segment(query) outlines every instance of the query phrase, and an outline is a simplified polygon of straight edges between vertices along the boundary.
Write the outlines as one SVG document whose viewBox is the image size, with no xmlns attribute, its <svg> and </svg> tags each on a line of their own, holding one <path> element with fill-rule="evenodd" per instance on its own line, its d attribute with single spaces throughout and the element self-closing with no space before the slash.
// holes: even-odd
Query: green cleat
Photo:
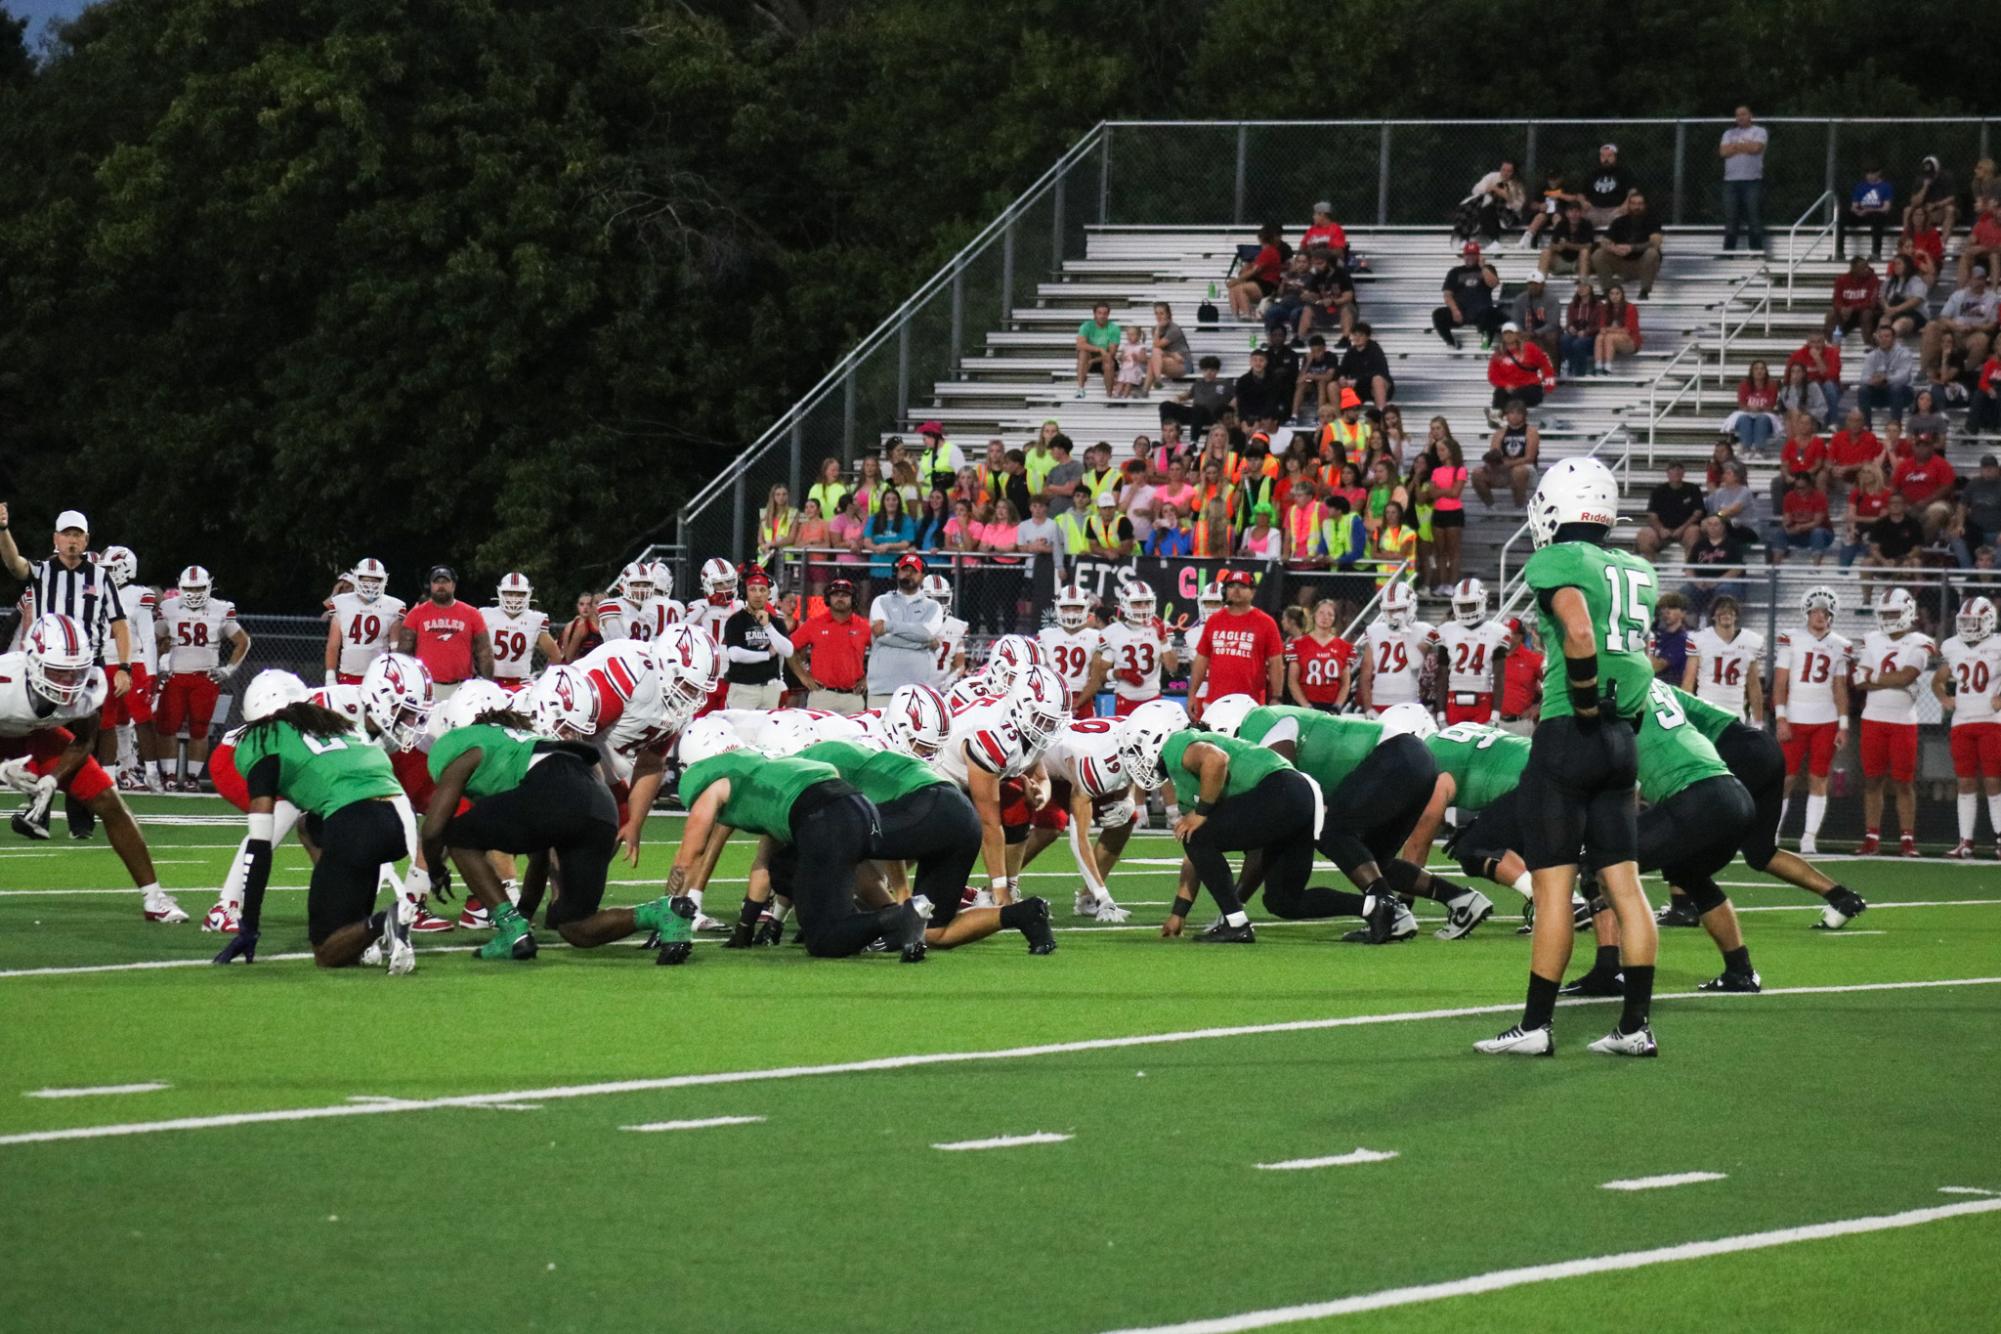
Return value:
<svg viewBox="0 0 2001 1334">
<path fill-rule="evenodd" d="M 536 956 L 538 948 L 529 923 L 510 905 L 493 912 L 494 937 L 474 951 L 475 958 L 486 960 L 529 960 Z"/>
<path fill-rule="evenodd" d="M 653 933 L 649 946 L 663 946 L 691 943 L 693 934 L 695 912 L 693 901 L 684 897 L 674 898 L 663 896 L 653 901 L 637 906 L 634 910 L 635 924 Z"/>
</svg>

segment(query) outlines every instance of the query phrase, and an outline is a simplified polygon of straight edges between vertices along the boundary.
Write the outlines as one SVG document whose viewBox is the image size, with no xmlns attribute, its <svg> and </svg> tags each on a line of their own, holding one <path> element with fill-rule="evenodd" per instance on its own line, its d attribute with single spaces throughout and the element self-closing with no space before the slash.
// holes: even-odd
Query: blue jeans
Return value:
<svg viewBox="0 0 2001 1334">
<path fill-rule="evenodd" d="M 1793 551 L 1810 551 L 1817 555 L 1827 552 L 1833 545 L 1833 534 L 1830 528 L 1821 527 L 1813 529 L 1806 533 L 1791 533 L 1783 534 L 1783 543 L 1786 550 Z"/>
<path fill-rule="evenodd" d="M 1768 414 L 1745 412 L 1739 417 L 1735 430 L 1739 439 L 1747 448 L 1762 450 L 1766 448 L 1774 436 L 1774 426 L 1771 418 Z"/>
<path fill-rule="evenodd" d="M 1880 387 L 1866 383 L 1859 386 L 1857 393 L 1857 403 L 1863 415 L 1866 426 L 1873 426 L 1873 410 L 1879 407 L 1887 407 L 1892 419 L 1901 422 L 1905 413 L 1913 406 L 1915 394 L 1910 385 Z"/>
<path fill-rule="evenodd" d="M 1559 354 L 1567 376 L 1573 378 L 1580 378 L 1588 374 L 1595 345 L 1592 336 L 1565 332 L 1559 338 Z"/>
<path fill-rule="evenodd" d="M 1760 214 L 1762 179 L 1751 180 L 1725 180 L 1723 193 L 1724 235 L 1723 247 L 1725 251 L 1735 250 L 1740 224 L 1747 229 L 1750 250 L 1765 249 L 1765 234 Z"/>
</svg>

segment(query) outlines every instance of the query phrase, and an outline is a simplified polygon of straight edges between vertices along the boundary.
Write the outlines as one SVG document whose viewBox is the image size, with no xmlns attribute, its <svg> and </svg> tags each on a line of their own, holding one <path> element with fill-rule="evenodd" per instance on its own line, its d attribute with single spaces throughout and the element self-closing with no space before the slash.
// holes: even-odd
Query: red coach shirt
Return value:
<svg viewBox="0 0 2001 1334">
<path fill-rule="evenodd" d="M 406 611 L 402 623 L 415 633 L 414 655 L 427 667 L 436 683 L 447 685 L 458 683 L 474 676 L 472 645 L 473 636 L 488 631 L 480 611 L 462 600 L 442 607 L 427 599 Z"/>
<path fill-rule="evenodd" d="M 1539 698 L 1545 659 L 1543 655 L 1524 644 L 1511 650 L 1505 655 L 1503 703 L 1501 711 L 1504 718 L 1518 718 L 1526 715 Z"/>
<path fill-rule="evenodd" d="M 852 614 L 844 621 L 837 620 L 830 612 L 822 612 L 804 621 L 792 638 L 796 650 L 803 651 L 810 645 L 811 651 L 807 663 L 807 673 L 825 689 L 846 692 L 860 690 L 865 667 L 866 650 L 871 636 L 869 620 L 858 614 Z"/>
<path fill-rule="evenodd" d="M 1206 619 L 1195 649 L 1209 662 L 1205 681 L 1206 699 L 1213 700 L 1231 694 L 1246 694 L 1261 704 L 1267 700 L 1267 663 L 1284 655 L 1284 643 L 1275 621 L 1263 611 L 1252 607 L 1239 614 L 1226 608 Z"/>
</svg>

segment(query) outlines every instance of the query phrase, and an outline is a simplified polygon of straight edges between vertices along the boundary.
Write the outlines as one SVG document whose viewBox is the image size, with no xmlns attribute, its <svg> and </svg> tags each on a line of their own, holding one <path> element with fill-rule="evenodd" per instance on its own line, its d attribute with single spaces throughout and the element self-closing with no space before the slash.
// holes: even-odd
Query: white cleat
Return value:
<svg viewBox="0 0 2001 1334">
<path fill-rule="evenodd" d="M 1971 861 L 1975 859 L 1975 851 L 1971 840 L 1961 838 L 1954 847 L 1943 855 L 1946 859 L 1966 861 Z"/>
<path fill-rule="evenodd" d="M 1099 911 L 1098 899 L 1088 890 L 1080 889 L 1074 894 L 1073 911 L 1075 915 L 1088 918 L 1095 918 Z"/>
<path fill-rule="evenodd" d="M 143 902 L 143 914 L 146 921 L 167 925 L 182 924 L 191 919 L 171 895 L 164 892 L 154 892 L 146 895 Z"/>
<path fill-rule="evenodd" d="M 365 967 L 378 967 L 382 965 L 383 955 L 379 942 L 370 944 L 364 951 L 358 961 L 359 965 Z"/>
<path fill-rule="evenodd" d="M 419 910 L 417 905 L 399 895 L 392 900 L 386 912 L 382 934 L 376 948 L 379 957 L 386 961 L 388 976 L 406 976 L 415 970 L 416 956 L 410 941 L 411 926 Z"/>
<path fill-rule="evenodd" d="M 1812 836 L 1803 836 L 1799 843 L 1799 855 L 1806 857 L 1812 857 L 1818 855 L 1816 839 Z"/>
<path fill-rule="evenodd" d="M 1469 890 L 1466 894 L 1447 905 L 1450 913 L 1448 924 L 1434 932 L 1435 937 L 1442 940 L 1455 940 L 1467 935 L 1493 912 L 1494 905 L 1488 897 L 1476 890 Z"/>
<path fill-rule="evenodd" d="M 1110 925 L 1125 923 L 1131 916 L 1130 910 L 1120 906 L 1108 899 L 1095 905 L 1095 919 L 1098 923 Z"/>
<path fill-rule="evenodd" d="M 975 892 L 971 903 L 965 906 L 976 908 L 992 908 L 996 906 L 991 890 L 983 889 Z"/>
<path fill-rule="evenodd" d="M 1649 1026 L 1643 1025 L 1642 1029 L 1630 1034 L 1621 1033 L 1616 1027 L 1604 1037 L 1589 1045 L 1589 1050 L 1603 1054 L 1650 1058 L 1658 1056 L 1658 1046 Z"/>
<path fill-rule="evenodd" d="M 1410 940 L 1418 934 L 1418 922 L 1410 906 L 1398 902 L 1388 938 L 1391 943 L 1398 943 Z"/>
<path fill-rule="evenodd" d="M 1503 1054 L 1546 1057 L 1554 1055 L 1555 1047 L 1551 1026 L 1545 1025 L 1526 1030 L 1517 1025 L 1492 1038 L 1474 1043 L 1476 1051 L 1486 1054 Z"/>
<path fill-rule="evenodd" d="M 692 930 L 696 932 L 729 932 L 731 928 L 729 924 L 703 913 L 698 912 L 694 919 Z"/>
<path fill-rule="evenodd" d="M 219 901 L 207 911 L 202 923 L 201 930 L 206 933 L 239 934 L 239 924 L 236 912 L 230 904 L 224 901 Z"/>
</svg>

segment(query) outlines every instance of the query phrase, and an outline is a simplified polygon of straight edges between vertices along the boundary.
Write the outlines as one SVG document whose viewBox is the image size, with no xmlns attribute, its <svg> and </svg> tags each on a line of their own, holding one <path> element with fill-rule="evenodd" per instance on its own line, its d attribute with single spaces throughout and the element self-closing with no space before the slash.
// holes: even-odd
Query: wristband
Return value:
<svg viewBox="0 0 2001 1334">
<path fill-rule="evenodd" d="M 1199 799 L 1194 803 L 1193 814 L 1206 817 L 1212 813 L 1215 808 L 1215 803 Z"/>
<path fill-rule="evenodd" d="M 1195 905 L 1195 899 L 1177 895 L 1171 910 L 1171 916 L 1184 919 L 1191 913 Z"/>
<path fill-rule="evenodd" d="M 1005 875 L 990 877 L 990 891 L 997 893 L 1002 893 L 1008 888 L 1009 878 Z"/>
<path fill-rule="evenodd" d="M 1780 721 L 1784 721 L 1788 719 L 1788 711 L 1787 706 L 1783 704 L 1779 704 L 1774 707 L 1774 718 Z"/>
</svg>

